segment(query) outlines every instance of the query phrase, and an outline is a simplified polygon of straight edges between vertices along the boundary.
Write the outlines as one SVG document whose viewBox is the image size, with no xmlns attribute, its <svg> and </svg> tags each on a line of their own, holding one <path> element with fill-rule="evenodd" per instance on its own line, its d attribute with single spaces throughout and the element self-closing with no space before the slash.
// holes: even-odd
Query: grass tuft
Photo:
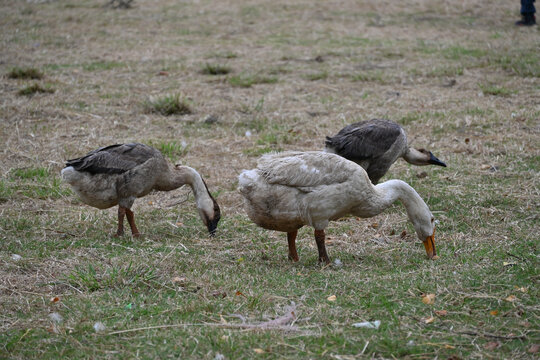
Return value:
<svg viewBox="0 0 540 360">
<path fill-rule="evenodd" d="M 179 94 L 170 94 L 165 96 L 157 97 L 153 97 L 145 101 L 144 101 L 143 105 L 146 111 L 150 113 L 158 113 L 162 115 L 168 116 L 173 115 L 185 115 L 190 114 L 193 112 L 189 103 L 188 100 L 183 97 Z"/>
<path fill-rule="evenodd" d="M 45 76 L 44 75 L 41 71 L 35 68 L 25 68 L 15 67 L 10 70 L 8 74 L 7 73 L 8 78 L 15 79 L 41 79 Z"/>
<path fill-rule="evenodd" d="M 175 140 L 171 141 L 149 141 L 150 145 L 161 151 L 164 155 L 168 157 L 173 163 L 177 161 L 177 159 L 184 156 L 188 153 L 189 147 L 185 142 L 179 142 Z"/>
<path fill-rule="evenodd" d="M 217 64 L 212 64 L 206 63 L 204 67 L 199 71 L 203 74 L 208 75 L 223 75 L 228 74 L 232 71 L 229 67 Z"/>
<path fill-rule="evenodd" d="M 55 89 L 48 85 L 43 86 L 37 83 L 21 88 L 17 93 L 18 95 L 23 96 L 31 96 L 38 93 L 54 93 Z"/>
<path fill-rule="evenodd" d="M 512 92 L 511 90 L 504 87 L 500 87 L 495 85 L 485 84 L 479 84 L 480 89 L 482 90 L 483 94 L 488 95 L 503 96 L 507 96 L 511 94 Z"/>
<path fill-rule="evenodd" d="M 240 75 L 230 77 L 228 81 L 231 86 L 235 87 L 239 87 L 248 88 L 256 84 L 269 84 L 278 83 L 278 77 L 257 75 L 242 74 Z"/>
</svg>

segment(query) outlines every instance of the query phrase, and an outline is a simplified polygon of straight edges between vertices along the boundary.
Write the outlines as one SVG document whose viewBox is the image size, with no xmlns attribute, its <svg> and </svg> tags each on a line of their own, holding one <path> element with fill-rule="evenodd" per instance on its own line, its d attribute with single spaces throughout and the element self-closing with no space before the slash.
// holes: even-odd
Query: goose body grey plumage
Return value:
<svg viewBox="0 0 540 360">
<path fill-rule="evenodd" d="M 365 170 L 356 164 L 337 155 L 318 151 L 308 152 L 287 152 L 265 155 L 260 158 L 255 169 L 243 171 L 239 177 L 239 190 L 245 200 L 245 208 L 250 219 L 258 225 L 266 229 L 287 232 L 290 259 L 298 261 L 295 241 L 298 229 L 305 225 L 312 226 L 315 230 L 315 238 L 319 253 L 319 261 L 329 262 L 324 243 L 325 235 L 324 230 L 330 221 L 338 219 L 348 214 L 364 218 L 372 217 L 382 212 L 398 199 L 405 205 L 408 216 L 415 228 L 419 239 L 424 243 L 428 255 L 431 259 L 436 255 L 434 241 L 434 219 L 427 205 L 412 187 L 400 180 L 392 180 L 376 185 L 372 184 Z"/>
<path fill-rule="evenodd" d="M 428 150 L 409 147 L 404 129 L 398 124 L 392 121 L 383 119 L 373 119 L 366 121 L 354 123 L 343 128 L 334 137 L 326 137 L 326 152 L 335 153 L 362 166 L 367 172 L 373 184 L 377 184 L 396 160 L 401 157 L 408 162 L 415 165 L 438 165 L 446 168 L 446 164 L 438 159 Z"/>
<path fill-rule="evenodd" d="M 196 170 L 187 166 L 173 165 L 166 160 L 159 150 L 144 144 L 136 143 L 118 144 L 99 148 L 82 157 L 68 160 L 65 167 L 61 172 L 63 180 L 68 183 L 85 204 L 101 209 L 109 208 L 118 204 L 118 229 L 115 235 L 119 236 L 123 234 L 123 218 L 127 217 L 133 235 L 138 236 L 139 232 L 135 224 L 134 215 L 131 208 L 136 198 L 143 197 L 153 190 L 162 191 L 170 191 L 187 184 L 191 187 L 194 193 L 199 214 L 211 235 L 215 233 L 220 216 L 220 210 L 218 204 L 209 192 L 204 180 Z"/>
</svg>

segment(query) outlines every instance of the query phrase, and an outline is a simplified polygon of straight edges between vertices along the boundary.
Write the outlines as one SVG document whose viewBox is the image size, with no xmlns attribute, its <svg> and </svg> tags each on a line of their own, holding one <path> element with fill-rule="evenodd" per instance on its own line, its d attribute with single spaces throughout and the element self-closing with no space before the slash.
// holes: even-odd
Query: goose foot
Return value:
<svg viewBox="0 0 540 360">
<path fill-rule="evenodd" d="M 315 239 L 317 244 L 319 255 L 319 262 L 325 262 L 326 266 L 330 264 L 330 261 L 326 251 L 325 244 L 325 234 L 324 229 L 322 230 L 315 230 Z"/>
<path fill-rule="evenodd" d="M 295 241 L 297 236 L 297 230 L 290 232 L 287 233 L 287 237 L 289 250 L 288 256 L 289 260 L 296 262 L 300 261 L 297 253 Z"/>
</svg>

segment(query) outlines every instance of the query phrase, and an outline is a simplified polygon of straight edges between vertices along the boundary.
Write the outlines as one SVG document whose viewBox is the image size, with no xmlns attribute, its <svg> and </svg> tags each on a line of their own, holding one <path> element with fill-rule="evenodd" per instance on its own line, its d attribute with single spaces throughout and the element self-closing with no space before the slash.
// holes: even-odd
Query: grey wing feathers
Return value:
<svg viewBox="0 0 540 360">
<path fill-rule="evenodd" d="M 264 156 L 259 160 L 257 167 L 259 171 L 268 183 L 297 187 L 312 187 L 340 183 L 346 181 L 358 166 L 334 154 L 330 154 L 322 152 L 285 152 L 283 153 L 275 154 Z"/>
<path fill-rule="evenodd" d="M 152 157 L 161 156 L 159 151 L 147 145 L 136 143 L 119 144 L 103 147 L 95 150 L 80 158 L 68 160 L 65 166 L 71 166 L 76 170 L 86 172 L 93 174 L 119 174 L 127 171 L 143 163 Z"/>
<path fill-rule="evenodd" d="M 332 148 L 338 154 L 350 160 L 357 161 L 374 158 L 382 155 L 389 149 L 399 136 L 401 132 L 400 126 L 390 121 L 374 119 L 369 121 L 355 123 L 344 127 L 335 137 L 327 137 L 326 142 L 327 147 Z"/>
</svg>

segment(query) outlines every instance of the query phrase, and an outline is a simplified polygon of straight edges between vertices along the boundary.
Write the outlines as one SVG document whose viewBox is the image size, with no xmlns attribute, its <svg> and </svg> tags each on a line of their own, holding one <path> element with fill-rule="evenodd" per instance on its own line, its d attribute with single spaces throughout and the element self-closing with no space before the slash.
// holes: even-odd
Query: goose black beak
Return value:
<svg viewBox="0 0 540 360">
<path fill-rule="evenodd" d="M 427 237 L 426 239 L 423 243 L 425 247 L 427 255 L 429 259 L 437 259 L 435 246 L 434 239 L 434 234 L 435 232 L 434 231 L 432 235 Z"/>
<path fill-rule="evenodd" d="M 208 220 L 207 223 L 207 227 L 211 237 L 215 236 L 215 231 L 216 233 L 218 223 L 220 219 L 220 216 L 216 216 L 213 220 Z"/>
<path fill-rule="evenodd" d="M 436 165 L 440 166 L 447 167 L 447 165 L 436 157 L 430 152 L 430 158 L 428 162 L 429 164 Z"/>
</svg>

